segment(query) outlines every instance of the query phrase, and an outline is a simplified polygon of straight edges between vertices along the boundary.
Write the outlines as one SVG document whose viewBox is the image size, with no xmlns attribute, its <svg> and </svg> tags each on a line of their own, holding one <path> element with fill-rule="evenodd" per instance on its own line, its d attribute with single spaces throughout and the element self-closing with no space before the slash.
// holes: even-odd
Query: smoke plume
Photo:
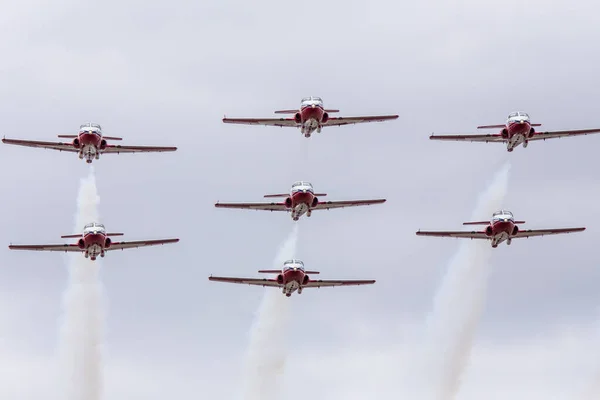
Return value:
<svg viewBox="0 0 600 400">
<path fill-rule="evenodd" d="M 80 253 L 69 253 L 70 258 L 68 263 L 69 281 L 64 296 L 64 313 L 60 335 L 60 344 L 65 400 L 101 400 L 103 385 L 101 347 L 103 343 L 103 291 L 99 276 L 100 262 L 87 259 Z M 98 221 L 98 208 L 99 198 L 97 192 L 94 171 L 91 167 L 89 176 L 81 180 L 77 203 L 77 212 L 74 232 L 80 232 L 86 223 Z"/>
<path fill-rule="evenodd" d="M 450 262 L 444 279 L 435 297 L 433 311 L 428 322 L 428 349 L 430 353 L 426 362 L 430 363 L 428 373 L 431 380 L 432 400 L 453 400 L 458 392 L 461 377 L 467 362 L 485 300 L 490 255 L 493 250 L 487 240 L 468 240 L 462 239 L 458 251 Z M 488 188 L 480 195 L 471 220 L 482 220 L 501 208 L 507 189 L 510 165 L 508 161 L 496 174 Z"/>
<path fill-rule="evenodd" d="M 255 318 L 250 336 L 250 341 L 246 361 L 244 377 L 244 400 L 275 400 L 281 397 L 279 390 L 280 379 L 283 373 L 286 359 L 286 345 L 285 338 L 289 315 L 289 307 L 290 299 L 283 295 L 280 290 L 273 288 L 265 288 L 264 296 Z M 295 256 L 298 233 L 298 224 L 296 223 L 290 235 L 282 245 L 274 261 L 274 269 L 280 268 L 284 261 Z"/>
</svg>

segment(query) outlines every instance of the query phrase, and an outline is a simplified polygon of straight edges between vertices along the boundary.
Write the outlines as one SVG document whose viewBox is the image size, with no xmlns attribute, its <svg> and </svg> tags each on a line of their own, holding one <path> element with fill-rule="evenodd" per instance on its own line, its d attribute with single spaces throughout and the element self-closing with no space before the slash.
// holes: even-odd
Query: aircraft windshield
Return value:
<svg viewBox="0 0 600 400">
<path fill-rule="evenodd" d="M 518 118 L 523 119 L 529 119 L 529 115 L 527 113 L 518 111 L 516 112 L 510 113 L 508 118 L 510 119 L 514 119 Z"/>
<path fill-rule="evenodd" d="M 322 104 L 323 102 L 321 98 L 319 97 L 306 97 L 302 99 L 301 103 L 310 105 L 311 104 Z"/>
<path fill-rule="evenodd" d="M 85 123 L 87 124 L 82 124 L 80 127 L 80 129 L 93 128 L 100 130 L 101 130 L 101 126 L 99 124 L 91 123 Z"/>
<path fill-rule="evenodd" d="M 89 223 L 84 226 L 84 230 L 88 230 L 93 228 L 97 228 L 99 230 L 104 230 L 105 228 L 103 224 L 92 222 L 93 223 Z"/>
<path fill-rule="evenodd" d="M 310 182 L 302 181 L 297 181 L 299 182 L 294 182 L 294 185 L 293 183 L 292 188 L 303 187 L 308 187 L 312 189 L 312 185 Z"/>
<path fill-rule="evenodd" d="M 501 210 L 496 212 L 493 214 L 493 220 L 514 220 L 513 214 L 509 211 L 505 210 Z"/>
<path fill-rule="evenodd" d="M 288 270 L 295 267 L 296 268 L 297 268 L 300 270 L 304 270 L 304 265 L 302 261 L 294 259 L 290 260 L 288 260 L 284 262 L 284 266 L 283 268 L 284 270 Z"/>
</svg>

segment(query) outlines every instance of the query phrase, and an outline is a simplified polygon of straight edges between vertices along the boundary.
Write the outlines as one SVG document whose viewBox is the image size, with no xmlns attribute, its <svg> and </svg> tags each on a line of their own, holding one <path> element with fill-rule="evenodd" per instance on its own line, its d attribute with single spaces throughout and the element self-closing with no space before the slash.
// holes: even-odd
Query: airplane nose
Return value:
<svg viewBox="0 0 600 400">
<path fill-rule="evenodd" d="M 315 104 L 312 104 L 311 107 L 314 108 L 316 107 Z"/>
<path fill-rule="evenodd" d="M 297 267 L 294 267 L 294 271 L 297 271 Z"/>
</svg>

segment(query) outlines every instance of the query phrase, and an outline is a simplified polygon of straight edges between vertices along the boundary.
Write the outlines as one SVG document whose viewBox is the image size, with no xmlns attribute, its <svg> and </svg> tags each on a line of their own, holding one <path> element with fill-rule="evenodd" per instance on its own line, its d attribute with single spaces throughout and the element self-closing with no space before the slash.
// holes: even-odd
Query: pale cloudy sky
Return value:
<svg viewBox="0 0 600 400">
<path fill-rule="evenodd" d="M 597 3 L 592 1 L 460 2 L 329 1 L 314 3 L 267 1 L 73 1 L 7 0 L 0 14 L 0 133 L 8 137 L 47 140 L 76 131 L 80 123 L 90 120 L 101 123 L 107 135 L 124 137 L 123 144 L 176 145 L 180 150 L 170 154 L 108 155 L 95 164 L 102 220 L 109 230 L 126 232 L 126 240 L 180 236 L 178 245 L 110 253 L 102 263 L 101 276 L 107 300 L 104 369 L 105 399 L 232 398 L 239 396 L 250 329 L 265 289 L 207 282 L 208 274 L 255 276 L 258 269 L 268 268 L 293 224 L 286 214 L 214 209 L 214 201 L 259 201 L 263 194 L 286 191 L 294 180 L 308 180 L 332 199 L 387 197 L 385 205 L 323 212 L 300 222 L 297 256 L 328 278 L 377 278 L 375 286 L 313 291 L 289 298 L 291 314 L 287 335 L 284 398 L 421 398 L 428 381 L 412 378 L 421 356 L 419 336 L 458 240 L 415 237 L 416 229 L 456 229 L 469 217 L 490 176 L 509 159 L 512 166 L 505 206 L 530 227 L 588 226 L 585 233 L 519 241 L 493 251 L 485 306 L 458 399 L 582 399 L 600 383 L 598 316 L 600 299 L 595 248 L 600 229 L 597 136 L 546 141 L 507 154 L 502 145 L 430 142 L 429 133 L 473 132 L 477 125 L 502 123 L 511 110 L 524 110 L 546 130 L 599 127 L 598 105 Z M 4 399 L 62 399 L 56 384 L 56 355 L 63 293 L 67 284 L 66 258 L 62 254 L 13 252 L 4 249 L 0 274 L 0 397 Z M 72 232 L 79 183 L 89 168 L 72 154 L 2 145 L 0 161 L 4 198 L 0 244 L 53 242 Z M 322 96 L 327 107 L 341 109 L 340 115 L 398 113 L 398 121 L 327 129 L 307 141 L 294 129 L 223 125 L 222 116 L 271 116 L 273 110 L 298 106 L 301 96 Z"/>
</svg>

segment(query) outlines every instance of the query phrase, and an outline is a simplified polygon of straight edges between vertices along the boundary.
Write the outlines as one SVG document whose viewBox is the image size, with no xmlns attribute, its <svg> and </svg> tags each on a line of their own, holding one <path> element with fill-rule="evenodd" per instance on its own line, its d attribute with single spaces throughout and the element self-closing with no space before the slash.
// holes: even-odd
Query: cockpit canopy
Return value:
<svg viewBox="0 0 600 400">
<path fill-rule="evenodd" d="M 301 191 L 305 191 L 309 192 L 314 193 L 313 187 L 311 183 L 306 181 L 298 181 L 293 183 L 292 188 L 291 187 L 292 192 Z"/>
<path fill-rule="evenodd" d="M 288 269 L 296 268 L 303 271 L 304 269 L 304 264 L 301 260 L 293 259 L 289 259 L 291 260 L 286 260 L 284 263 L 283 270 L 290 270 Z"/>
<path fill-rule="evenodd" d="M 301 100 L 301 104 L 304 105 L 311 105 L 313 104 L 318 105 L 322 105 L 323 103 L 322 99 L 320 97 L 316 97 L 310 96 L 312 97 L 306 97 Z"/>
<path fill-rule="evenodd" d="M 515 111 L 515 112 L 510 113 L 508 117 L 508 120 L 529 120 L 530 118 L 528 114 L 524 112 L 519 111 Z"/>
<path fill-rule="evenodd" d="M 514 219 L 513 215 L 510 211 L 504 210 L 500 210 L 498 211 L 493 213 L 493 218 L 492 216 L 493 221 L 502 220 L 507 220 L 514 221 Z"/>
<path fill-rule="evenodd" d="M 99 124 L 93 123 L 87 123 L 80 125 L 80 130 L 87 129 L 101 130 L 101 126 Z"/>
<path fill-rule="evenodd" d="M 105 228 L 103 224 L 92 222 L 93 223 L 89 223 L 84 226 L 84 231 L 100 231 L 104 232 L 105 230 Z"/>
</svg>

